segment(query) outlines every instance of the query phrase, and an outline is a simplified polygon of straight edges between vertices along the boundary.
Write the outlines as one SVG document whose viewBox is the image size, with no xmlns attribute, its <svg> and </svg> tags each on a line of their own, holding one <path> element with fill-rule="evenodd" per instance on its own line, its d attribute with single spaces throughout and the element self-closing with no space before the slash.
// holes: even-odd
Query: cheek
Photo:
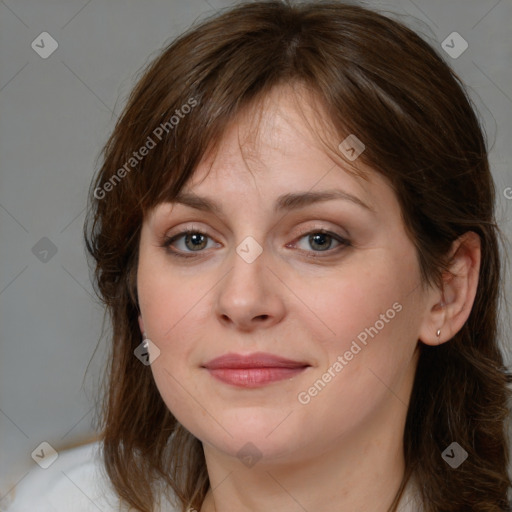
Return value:
<svg viewBox="0 0 512 512">
<path fill-rule="evenodd" d="M 204 412 L 191 397 L 201 396 L 201 392 L 194 377 L 190 372 L 190 364 L 193 359 L 194 344 L 200 334 L 204 337 L 204 329 L 197 320 L 198 305 L 197 286 L 180 286 L 180 280 L 166 276 L 160 273 L 157 279 L 154 274 L 146 279 L 142 276 L 139 294 L 140 305 L 148 337 L 156 344 L 160 351 L 159 356 L 150 366 L 158 390 L 167 407 L 180 423 L 189 425 L 192 418 L 201 418 Z"/>
<path fill-rule="evenodd" d="M 336 376 L 328 387 L 343 393 L 350 389 L 353 400 L 347 398 L 357 409 L 359 400 L 371 399 L 370 395 L 374 395 L 375 386 L 382 388 L 379 376 L 386 384 L 398 378 L 408 366 L 416 344 L 418 308 L 413 307 L 416 294 L 412 293 L 420 278 L 414 263 L 404 259 L 399 264 L 386 258 L 374 259 L 372 266 L 361 265 L 358 269 L 354 268 L 345 275 L 339 275 L 335 282 L 316 283 L 310 291 L 311 303 L 317 316 L 316 325 L 321 318 L 323 327 L 322 333 L 328 332 L 327 336 L 319 337 L 322 341 L 323 358 L 315 376 L 319 379 L 328 367 Z"/>
<path fill-rule="evenodd" d="M 342 433 L 357 429 L 378 415 L 390 400 L 400 408 L 400 402 L 407 403 L 407 395 L 402 391 L 404 379 L 408 374 L 415 345 L 413 329 L 409 322 L 405 308 L 401 303 L 393 302 L 394 293 L 390 293 L 384 300 L 373 300 L 362 295 L 349 300 L 338 297 L 342 307 L 336 307 L 331 316 L 325 315 L 336 334 L 322 343 L 323 357 L 321 363 L 306 381 L 296 397 L 300 410 L 311 417 L 328 417 L 328 424 L 321 427 L 322 435 L 336 437 Z M 325 312 L 332 306 L 327 302 Z"/>
<path fill-rule="evenodd" d="M 171 272 L 169 265 L 162 264 L 150 265 L 141 260 L 138 271 L 138 293 L 141 312 L 147 334 L 163 350 L 175 337 L 178 333 L 191 323 L 186 321 L 194 312 L 204 292 L 201 291 L 204 286 L 197 278 L 179 276 L 175 270 Z"/>
<path fill-rule="evenodd" d="M 149 259 L 141 258 L 138 270 L 138 291 L 140 307 L 147 336 L 160 350 L 159 356 L 151 365 L 156 384 L 167 406 L 173 410 L 186 411 L 190 409 L 190 394 L 194 395 L 199 394 L 193 378 L 190 378 L 190 365 L 200 364 L 194 349 L 200 339 L 204 339 L 208 332 L 205 322 L 212 313 L 206 314 L 205 305 L 208 301 L 207 293 L 212 287 L 206 280 L 190 275 L 180 275 L 163 263 L 149 265 Z"/>
<path fill-rule="evenodd" d="M 381 332 L 394 319 L 398 306 L 392 307 L 397 303 L 402 303 L 407 293 L 408 285 L 405 279 L 400 280 L 394 273 L 392 267 L 383 264 L 381 269 L 378 265 L 373 265 L 372 271 L 352 269 L 345 274 L 321 281 L 311 281 L 309 289 L 303 288 L 302 292 L 307 298 L 307 303 L 317 315 L 317 323 L 320 319 L 325 327 L 324 331 L 329 339 L 334 339 L 343 347 L 367 328 L 374 326 L 378 322 L 377 328 Z"/>
</svg>

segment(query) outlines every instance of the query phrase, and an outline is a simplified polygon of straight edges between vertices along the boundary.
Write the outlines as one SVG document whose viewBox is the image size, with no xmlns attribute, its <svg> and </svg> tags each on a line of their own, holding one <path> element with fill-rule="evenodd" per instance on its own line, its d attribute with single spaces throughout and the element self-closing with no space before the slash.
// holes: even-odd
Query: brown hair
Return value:
<svg viewBox="0 0 512 512">
<path fill-rule="evenodd" d="M 429 44 L 402 24 L 370 10 L 342 3 L 270 1 L 243 3 L 192 28 L 169 45 L 146 70 L 134 90 L 103 152 L 103 165 L 91 186 L 88 215 L 84 229 L 87 248 L 95 263 L 95 283 L 112 321 L 112 351 L 100 425 L 105 469 L 119 496 L 138 511 L 151 512 L 158 494 L 157 487 L 172 489 L 182 505 L 200 509 L 209 484 L 201 443 L 177 422 L 159 395 L 149 366 L 142 365 L 132 352 L 140 343 L 136 282 L 139 236 L 144 217 L 157 204 L 175 197 L 210 148 L 216 147 L 226 127 L 245 107 L 256 104 L 277 84 L 301 84 L 321 101 L 340 140 L 354 133 L 367 145 L 359 159 L 387 178 L 397 194 L 408 233 L 415 244 L 424 283 L 440 284 L 447 265 L 446 257 L 453 241 L 469 230 L 480 235 L 482 255 L 478 289 L 469 320 L 449 342 L 434 347 L 422 345 L 404 433 L 405 475 L 401 491 L 410 475 L 415 474 L 426 512 L 473 510 L 486 512 L 507 510 L 507 493 L 510 486 L 506 429 L 509 413 L 507 374 L 496 338 L 500 281 L 499 232 L 494 219 L 494 190 L 484 137 L 470 100 L 457 76 Z M 469 453 L 466 462 L 453 470 L 440 455 L 455 440 Z M 151 147 L 144 155 L 133 156 L 142 146 Z"/>
</svg>

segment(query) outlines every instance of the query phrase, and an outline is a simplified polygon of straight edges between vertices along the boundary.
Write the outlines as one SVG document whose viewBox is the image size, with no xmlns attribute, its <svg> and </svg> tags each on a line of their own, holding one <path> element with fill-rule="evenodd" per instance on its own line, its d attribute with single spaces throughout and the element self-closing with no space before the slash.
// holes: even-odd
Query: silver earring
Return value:
<svg viewBox="0 0 512 512">
<path fill-rule="evenodd" d="M 436 332 L 436 336 L 439 338 L 441 334 L 441 330 L 439 328 Z"/>
</svg>

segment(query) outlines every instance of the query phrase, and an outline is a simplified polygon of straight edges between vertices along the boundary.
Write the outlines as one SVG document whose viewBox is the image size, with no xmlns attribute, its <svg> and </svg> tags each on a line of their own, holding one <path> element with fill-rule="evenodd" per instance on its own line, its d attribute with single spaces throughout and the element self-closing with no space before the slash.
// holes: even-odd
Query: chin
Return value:
<svg viewBox="0 0 512 512">
<path fill-rule="evenodd" d="M 307 441 L 301 437 L 307 431 L 292 423 L 284 425 L 288 420 L 282 413 L 276 421 L 275 415 L 259 418 L 256 422 L 251 415 L 244 419 L 240 414 L 237 421 L 217 418 L 224 429 L 217 425 L 206 430 L 203 425 L 197 429 L 196 437 L 206 444 L 234 458 L 243 459 L 244 455 L 270 462 L 280 462 L 297 457 L 297 451 L 304 447 Z M 212 436 L 213 431 L 218 435 Z"/>
</svg>

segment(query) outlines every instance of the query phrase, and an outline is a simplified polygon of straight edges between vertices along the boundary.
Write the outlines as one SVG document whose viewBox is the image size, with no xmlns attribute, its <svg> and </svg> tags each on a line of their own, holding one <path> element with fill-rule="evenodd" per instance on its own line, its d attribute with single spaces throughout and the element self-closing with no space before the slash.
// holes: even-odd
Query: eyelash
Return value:
<svg viewBox="0 0 512 512">
<path fill-rule="evenodd" d="M 330 256 L 351 245 L 350 241 L 339 235 L 330 231 L 321 228 L 319 229 L 307 230 L 299 234 L 297 241 L 307 236 L 317 234 L 324 234 L 337 241 L 340 245 L 336 248 L 323 251 L 307 251 L 299 249 L 305 256 L 313 259 L 326 257 Z M 197 229 L 187 229 L 169 237 L 166 235 L 160 245 L 173 257 L 184 258 L 194 258 L 204 253 L 204 250 L 199 250 L 196 255 L 193 251 L 185 252 L 176 250 L 171 248 L 171 245 L 178 240 L 187 235 L 196 234 L 205 236 L 211 239 L 207 234 Z M 325 252 L 325 256 L 321 254 Z"/>
</svg>

